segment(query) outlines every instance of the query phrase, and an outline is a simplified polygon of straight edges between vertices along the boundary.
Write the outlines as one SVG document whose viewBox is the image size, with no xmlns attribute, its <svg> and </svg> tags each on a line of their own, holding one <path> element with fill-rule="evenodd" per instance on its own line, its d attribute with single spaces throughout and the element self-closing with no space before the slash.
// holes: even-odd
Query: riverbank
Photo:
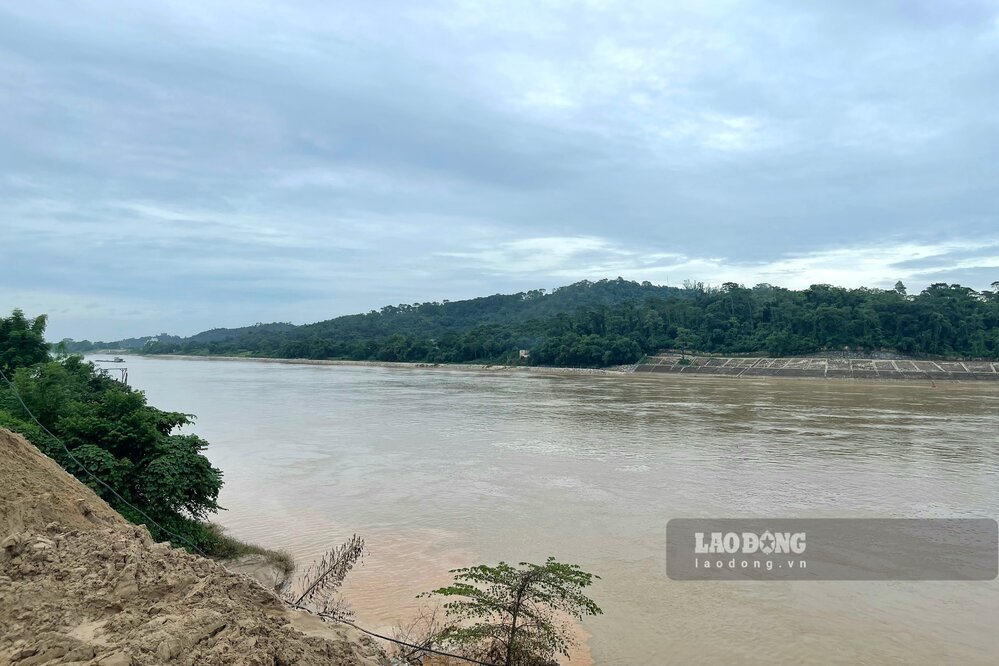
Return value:
<svg viewBox="0 0 999 666">
<path fill-rule="evenodd" d="M 550 375 L 593 375 L 614 376 L 668 374 L 698 377 L 813 379 L 902 382 L 913 383 L 999 381 L 999 362 L 985 361 L 937 361 L 902 359 L 847 358 L 842 356 L 818 357 L 731 357 L 664 355 L 647 357 L 639 364 L 606 368 L 580 368 L 486 364 L 446 364 L 440 363 L 297 359 L 231 356 L 157 355 L 149 354 L 149 358 L 220 361 L 246 361 L 300 365 L 323 365 L 385 368 L 459 370 L 499 373 L 530 373 Z"/>
<path fill-rule="evenodd" d="M 6 490 L 0 513 L 0 663 L 21 664 L 77 663 L 101 666 L 133 666 L 165 663 L 218 665 L 291 663 L 309 666 L 380 666 L 388 661 L 375 642 L 349 627 L 327 625 L 304 613 L 288 609 L 270 590 L 214 561 L 153 541 L 145 527 L 130 524 L 94 493 L 22 437 L 0 427 L 0 482 Z"/>
<path fill-rule="evenodd" d="M 549 554 L 602 576 L 591 594 L 605 613 L 584 623 L 595 664 L 659 664 L 666 654 L 676 663 L 747 663 L 766 653 L 774 665 L 828 664 L 830 654 L 845 655 L 840 661 L 921 664 L 990 664 L 996 648 L 988 622 L 999 611 L 995 585 L 909 583 L 723 584 L 670 582 L 665 572 L 663 542 L 667 518 L 686 515 L 805 515 L 809 517 L 955 517 L 997 514 L 996 495 L 988 490 L 995 459 L 983 434 L 997 429 L 999 384 L 982 382 L 929 383 L 721 378 L 648 374 L 564 376 L 478 371 L 328 367 L 287 364 L 182 361 L 129 357 L 129 381 L 157 406 L 198 415 L 196 432 L 208 441 L 212 463 L 227 472 L 219 520 L 235 537 L 287 551 L 306 564 L 354 532 L 364 537 L 372 551 L 350 575 L 343 590 L 362 626 L 386 635 L 421 612 L 419 594 L 451 583 L 447 570 L 481 563 L 543 561 Z"/>
<path fill-rule="evenodd" d="M 244 361 L 301 365 L 321 365 L 393 368 L 411 368 L 497 372 L 518 372 L 563 375 L 629 375 L 635 366 L 617 366 L 609 368 L 574 368 L 539 366 L 515 366 L 495 364 L 456 364 L 413 362 L 361 361 L 330 359 L 292 359 L 261 357 L 183 355 L 166 354 L 142 354 L 143 357 L 152 358 L 211 361 Z"/>
<path fill-rule="evenodd" d="M 898 358 L 857 358 L 834 355 L 826 357 L 793 357 L 781 358 L 759 357 L 709 357 L 668 354 L 648 357 L 642 364 L 635 367 L 634 372 L 757 378 L 766 377 L 828 379 L 842 379 L 905 382 L 999 381 L 999 363 L 988 361 L 939 361 Z"/>
</svg>

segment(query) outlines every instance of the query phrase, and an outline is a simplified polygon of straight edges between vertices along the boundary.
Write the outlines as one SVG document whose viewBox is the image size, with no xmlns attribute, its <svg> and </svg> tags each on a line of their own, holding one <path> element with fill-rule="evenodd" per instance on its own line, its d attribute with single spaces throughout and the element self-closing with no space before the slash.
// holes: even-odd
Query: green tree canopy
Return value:
<svg viewBox="0 0 999 666">
<path fill-rule="evenodd" d="M 45 315 L 38 316 L 33 319 L 27 318 L 21 309 L 14 309 L 10 317 L 0 318 L 0 369 L 8 375 L 18 368 L 30 366 L 48 359 L 49 347 L 44 338 L 47 319 Z"/>
<path fill-rule="evenodd" d="M 217 535 L 199 522 L 218 509 L 217 498 L 222 485 L 222 474 L 202 454 L 208 443 L 193 434 L 177 434 L 177 428 L 192 424 L 193 418 L 183 413 L 162 411 L 147 404 L 145 395 L 112 378 L 77 355 L 52 361 L 43 338 L 45 318 L 27 319 L 16 309 L 10 318 L 0 319 L 0 357 L 5 365 L 3 369 L 14 388 L 0 381 L 0 425 L 21 433 L 78 478 L 131 521 L 147 524 L 157 539 L 169 538 L 142 515 L 121 501 L 120 497 L 166 528 L 198 544 L 202 550 L 211 551 Z M 110 487 L 97 483 L 80 464 Z M 66 450 L 45 429 L 66 445 Z M 32 421 L 32 413 L 42 427 Z"/>
<path fill-rule="evenodd" d="M 508 666 L 539 666 L 553 664 L 557 655 L 567 656 L 574 641 L 566 619 L 601 614 L 601 609 L 584 592 L 598 577 L 581 570 L 579 566 L 560 563 L 551 557 L 542 565 L 521 562 L 518 568 L 502 562 L 495 566 L 482 565 L 453 570 L 454 580 L 452 585 L 435 590 L 429 594 L 449 599 L 443 606 L 454 623 L 439 637 L 445 644 L 455 646 L 474 658 Z"/>
<path fill-rule="evenodd" d="M 268 357 L 432 362 L 437 363 L 517 363 L 519 349 L 529 349 L 531 365 L 594 367 L 629 364 L 667 348 L 723 354 L 764 354 L 784 356 L 829 351 L 893 351 L 915 356 L 999 358 L 999 291 L 977 291 L 955 284 L 937 283 L 914 295 L 900 283 L 892 289 L 842 288 L 820 283 L 799 291 L 762 284 L 749 288 L 730 281 L 715 289 L 694 282 L 681 289 L 617 280 L 578 283 L 546 294 L 539 291 L 445 303 L 402 305 L 299 327 L 254 327 L 226 336 L 213 331 L 210 341 L 202 333 L 186 340 L 164 340 L 146 345 L 145 351 L 160 353 L 252 355 Z"/>
</svg>

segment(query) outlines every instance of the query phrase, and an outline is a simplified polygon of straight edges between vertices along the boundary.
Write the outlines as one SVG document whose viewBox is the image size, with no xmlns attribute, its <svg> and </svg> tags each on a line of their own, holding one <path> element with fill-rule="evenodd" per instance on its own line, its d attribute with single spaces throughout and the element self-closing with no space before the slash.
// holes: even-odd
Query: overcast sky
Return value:
<svg viewBox="0 0 999 666">
<path fill-rule="evenodd" d="M 660 283 L 707 282 L 891 286 L 900 278 L 914 291 L 941 280 L 985 289 L 999 274 L 999 3 L 952 0 L 863 1 L 564 2 L 560 1 L 436 2 L 77 2 L 33 0 L 0 6 L 0 305 L 51 314 L 50 337 L 109 339 L 167 331 L 178 334 L 263 321 L 309 322 L 393 303 L 463 298 L 617 276 Z"/>
</svg>

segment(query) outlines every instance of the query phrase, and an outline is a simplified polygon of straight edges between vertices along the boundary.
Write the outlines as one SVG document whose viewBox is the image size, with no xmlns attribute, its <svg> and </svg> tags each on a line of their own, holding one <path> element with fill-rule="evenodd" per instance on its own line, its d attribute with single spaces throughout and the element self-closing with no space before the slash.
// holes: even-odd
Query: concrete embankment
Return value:
<svg viewBox="0 0 999 666">
<path fill-rule="evenodd" d="M 673 355 L 649 356 L 635 371 L 639 373 L 669 373 L 689 375 L 708 375 L 742 377 L 772 377 L 829 378 L 877 380 L 934 381 L 999 381 L 999 362 L 979 361 L 938 361 L 895 359 L 825 358 L 708 357 Z"/>
</svg>

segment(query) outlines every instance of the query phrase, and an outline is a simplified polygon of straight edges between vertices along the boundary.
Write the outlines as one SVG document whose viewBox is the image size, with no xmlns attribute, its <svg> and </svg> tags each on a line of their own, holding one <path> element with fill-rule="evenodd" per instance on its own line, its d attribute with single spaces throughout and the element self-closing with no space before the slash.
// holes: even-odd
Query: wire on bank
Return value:
<svg viewBox="0 0 999 666">
<path fill-rule="evenodd" d="M 39 428 L 59 444 L 68 457 L 90 478 L 108 491 L 124 505 L 138 513 L 150 524 L 154 526 L 164 534 L 190 546 L 196 552 L 204 557 L 209 557 L 199 547 L 188 539 L 162 526 L 140 509 L 129 502 L 105 482 L 88 469 L 70 450 L 61 439 L 56 436 L 41 423 L 26 404 L 17 388 L 0 368 L 0 376 L 10 388 L 13 394 L 25 412 Z"/>
<path fill-rule="evenodd" d="M 160 525 L 140 509 L 129 502 L 105 482 L 88 469 L 70 450 L 61 439 L 48 430 L 37 418 L 25 402 L 16 386 L 0 368 L 0 376 L 11 390 L 24 411 L 41 430 L 58 443 L 66 454 L 86 475 L 108 491 L 124 505 L 135 511 L 163 533 L 188 545 L 205 558 L 212 559 L 194 543 L 182 536 Z M 353 622 L 327 614 L 317 613 L 303 606 L 288 603 L 293 608 L 305 611 L 322 618 L 350 626 L 368 635 L 413 649 L 413 652 L 420 651 L 457 659 L 482 666 L 497 666 L 489 663 L 392 638 L 366 629 Z"/>
</svg>

